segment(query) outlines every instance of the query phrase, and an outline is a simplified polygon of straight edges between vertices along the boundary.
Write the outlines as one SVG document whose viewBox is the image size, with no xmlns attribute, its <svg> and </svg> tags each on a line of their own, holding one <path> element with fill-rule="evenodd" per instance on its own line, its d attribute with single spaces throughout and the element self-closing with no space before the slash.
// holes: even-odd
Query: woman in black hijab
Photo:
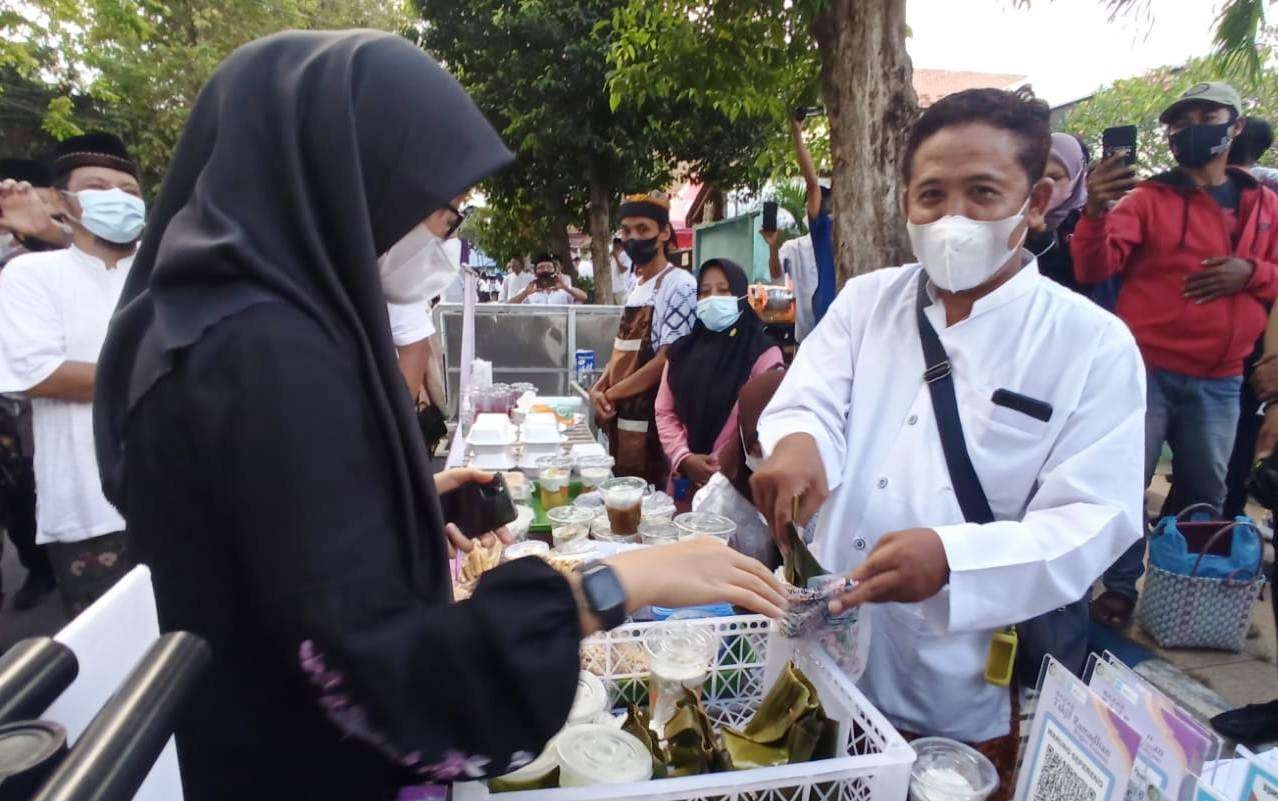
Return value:
<svg viewBox="0 0 1278 801">
<path fill-rule="evenodd" d="M 448 549 L 436 491 L 490 476 L 469 471 L 432 475 L 390 340 L 386 302 L 423 302 L 441 288 L 439 246 L 459 222 L 457 197 L 512 158 L 461 88 L 428 57 L 402 38 L 371 32 L 281 34 L 243 46 L 219 67 L 196 101 L 147 229 L 99 363 L 95 410 L 99 460 L 107 496 L 125 513 L 133 552 L 152 569 L 162 628 L 194 631 L 210 643 L 215 659 L 184 712 L 177 739 L 187 799 L 384 799 L 402 785 L 498 775 L 531 759 L 566 719 L 577 683 L 579 637 L 615 620 L 616 607 L 602 608 L 579 573 L 566 579 L 537 559 L 516 560 L 487 574 L 469 602 L 451 603 Z M 607 560 L 628 608 L 724 600 L 776 615 L 782 599 L 764 567 L 744 558 L 719 571 L 722 547 L 697 542 L 677 559 L 668 551 L 635 552 Z"/>
<path fill-rule="evenodd" d="M 670 346 L 667 365 L 656 403 L 656 419 L 661 441 L 673 472 L 689 479 L 696 486 L 704 485 L 720 468 L 718 453 L 737 433 L 737 394 L 751 377 L 783 365 L 783 356 L 746 300 L 748 280 L 742 268 L 728 259 L 711 259 L 701 266 L 698 277 L 697 321 L 689 334 Z"/>
</svg>

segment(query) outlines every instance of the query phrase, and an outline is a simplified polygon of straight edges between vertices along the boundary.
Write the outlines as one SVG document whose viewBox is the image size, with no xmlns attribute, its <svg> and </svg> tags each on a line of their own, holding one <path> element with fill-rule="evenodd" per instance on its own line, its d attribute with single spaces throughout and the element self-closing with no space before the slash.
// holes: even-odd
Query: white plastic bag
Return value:
<svg viewBox="0 0 1278 801">
<path fill-rule="evenodd" d="M 691 505 L 692 511 L 715 513 L 728 518 L 737 525 L 737 529 L 728 542 L 732 548 L 770 566 L 779 564 L 780 554 L 772 540 L 768 525 L 751 501 L 743 496 L 722 473 L 716 473 L 694 497 Z"/>
</svg>

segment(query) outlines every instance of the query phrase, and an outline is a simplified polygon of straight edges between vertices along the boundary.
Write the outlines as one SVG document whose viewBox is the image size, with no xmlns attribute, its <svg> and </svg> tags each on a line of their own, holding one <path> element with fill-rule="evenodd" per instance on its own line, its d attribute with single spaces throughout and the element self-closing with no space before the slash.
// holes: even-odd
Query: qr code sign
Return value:
<svg viewBox="0 0 1278 801">
<path fill-rule="evenodd" d="M 1069 740 L 1050 719 L 1045 727 L 1042 745 L 1042 754 L 1030 783 L 1027 796 L 1030 801 L 1106 801 L 1110 782 L 1104 774 L 1099 771 L 1088 756 Z"/>
</svg>

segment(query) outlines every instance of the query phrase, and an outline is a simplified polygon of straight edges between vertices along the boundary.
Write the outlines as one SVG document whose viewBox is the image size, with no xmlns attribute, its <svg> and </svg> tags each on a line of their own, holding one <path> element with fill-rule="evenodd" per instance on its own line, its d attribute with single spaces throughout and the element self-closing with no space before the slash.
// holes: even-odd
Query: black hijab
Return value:
<svg viewBox="0 0 1278 801">
<path fill-rule="evenodd" d="M 263 302 L 286 303 L 310 315 L 333 339 L 350 343 L 362 355 L 363 373 L 350 379 L 362 383 L 385 435 L 396 486 L 413 583 L 421 591 L 438 591 L 447 554 L 429 462 L 396 361 L 376 259 L 429 214 L 513 158 L 462 88 L 421 50 L 400 37 L 373 31 L 286 32 L 250 43 L 231 54 L 215 71 L 196 100 L 151 215 L 100 356 L 94 402 L 96 448 L 105 494 L 122 507 L 127 469 L 123 444 L 130 414 L 152 386 L 170 369 L 175 355 L 223 319 Z"/>
<path fill-rule="evenodd" d="M 708 268 L 716 268 L 724 271 L 733 294 L 738 297 L 741 314 L 735 324 L 721 332 L 712 332 L 698 319 L 690 333 L 672 345 L 668 352 L 668 378 L 674 397 L 675 411 L 688 432 L 688 446 L 694 454 L 709 454 L 728 419 L 742 386 L 749 380 L 752 368 L 759 357 L 776 344 L 764 331 L 758 316 L 746 301 L 748 280 L 742 268 L 728 259 L 711 259 L 702 264 L 698 274 L 698 285 Z"/>
</svg>

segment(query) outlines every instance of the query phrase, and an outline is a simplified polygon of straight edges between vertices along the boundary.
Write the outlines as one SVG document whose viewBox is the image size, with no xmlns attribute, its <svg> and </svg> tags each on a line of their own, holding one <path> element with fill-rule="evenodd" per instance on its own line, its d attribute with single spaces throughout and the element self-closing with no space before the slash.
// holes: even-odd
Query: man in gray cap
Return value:
<svg viewBox="0 0 1278 801">
<path fill-rule="evenodd" d="M 1164 443 L 1172 448 L 1177 506 L 1207 503 L 1220 514 L 1226 494 L 1226 475 L 1239 415 L 1244 366 L 1265 326 L 1268 307 L 1278 295 L 1278 196 L 1261 186 L 1249 172 L 1227 165 L 1231 143 L 1245 126 L 1239 92 L 1222 82 L 1203 82 L 1190 87 L 1160 115 L 1177 168 L 1140 182 L 1119 153 L 1101 162 L 1088 178 L 1088 199 L 1070 245 L 1078 281 L 1092 284 L 1118 274 L 1124 278 L 1115 312 L 1128 324 L 1141 350 L 1147 370 L 1146 480 L 1154 474 Z M 1139 541 L 1103 577 L 1106 589 L 1093 603 L 1093 615 L 1100 623 L 1121 628 L 1130 622 L 1136 599 L 1136 581 L 1143 572 L 1144 541 Z"/>
</svg>

